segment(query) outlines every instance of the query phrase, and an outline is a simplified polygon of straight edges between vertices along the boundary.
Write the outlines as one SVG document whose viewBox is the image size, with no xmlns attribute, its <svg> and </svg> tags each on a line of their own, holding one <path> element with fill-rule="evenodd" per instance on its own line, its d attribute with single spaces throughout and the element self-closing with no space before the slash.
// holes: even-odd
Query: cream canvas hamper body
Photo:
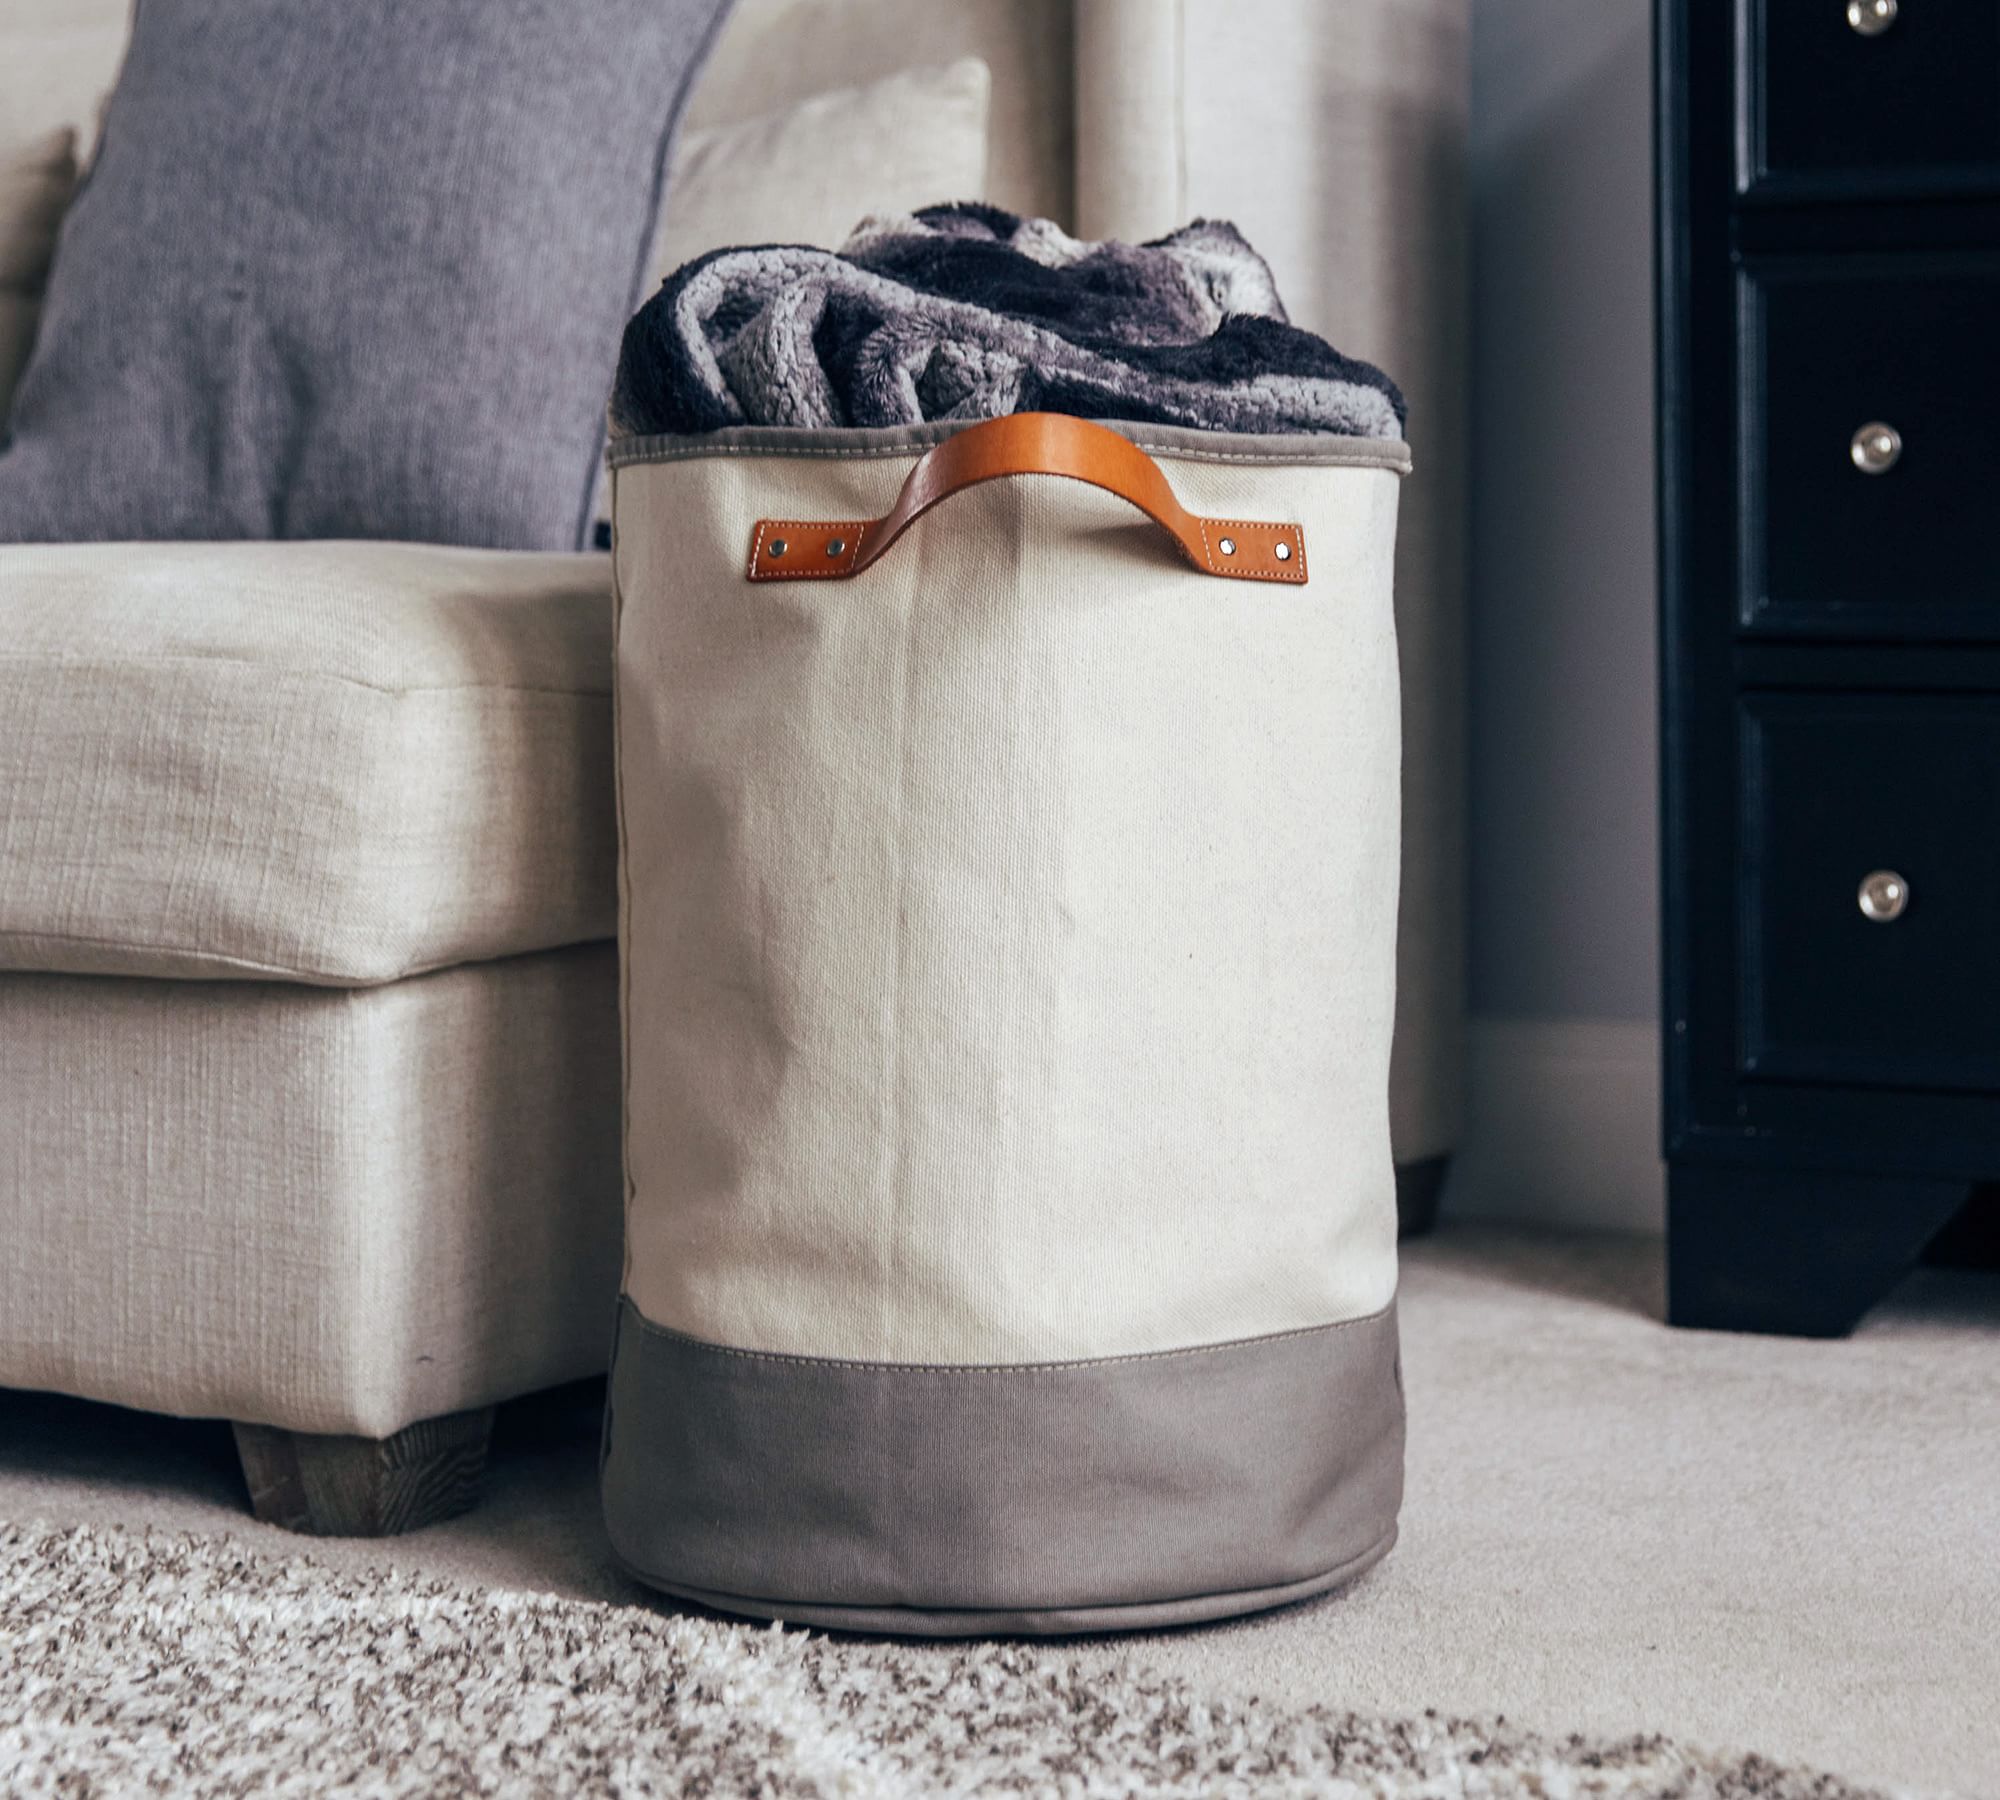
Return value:
<svg viewBox="0 0 2000 1800">
<path fill-rule="evenodd" d="M 606 1520 L 618 1556 L 653 1585 L 731 1610 L 834 1626 L 914 1632 L 1062 1631 L 1212 1618 L 1318 1592 L 1367 1568 L 1392 1544 L 1402 1485 L 1403 1414 L 1395 1312 L 1395 1206 L 1387 1105 L 1398 878 L 1399 722 L 1390 578 L 1402 443 L 1116 428 L 1032 421 L 823 433 L 757 428 L 614 445 L 628 1247 L 603 1455 Z M 1137 457 L 1192 516 L 1176 536 L 1088 473 Z M 932 504 L 885 546 L 897 501 Z"/>
</svg>

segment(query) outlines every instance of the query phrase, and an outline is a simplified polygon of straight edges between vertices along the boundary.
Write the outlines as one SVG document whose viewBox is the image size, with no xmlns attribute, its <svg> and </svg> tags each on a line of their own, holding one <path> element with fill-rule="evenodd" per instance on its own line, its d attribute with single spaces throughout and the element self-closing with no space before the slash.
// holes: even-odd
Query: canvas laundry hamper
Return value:
<svg viewBox="0 0 2000 1800">
<path fill-rule="evenodd" d="M 614 444 L 628 1247 L 603 1450 L 604 1509 L 616 1554 L 646 1582 L 719 1608 L 830 1626 L 921 1633 L 1067 1631 L 1207 1619 L 1317 1593 L 1371 1566 L 1393 1543 L 1404 1455 L 1387 1089 L 1397 904 L 1399 723 L 1390 569 L 1403 443 L 1330 437 L 1236 437 L 1027 414 L 974 425 L 831 432 L 751 428 Z"/>
</svg>

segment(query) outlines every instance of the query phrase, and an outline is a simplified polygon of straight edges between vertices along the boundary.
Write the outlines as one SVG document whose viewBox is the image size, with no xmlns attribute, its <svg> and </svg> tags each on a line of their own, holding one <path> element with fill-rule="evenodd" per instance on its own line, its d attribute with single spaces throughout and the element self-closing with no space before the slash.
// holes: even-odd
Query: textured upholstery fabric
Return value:
<svg viewBox="0 0 2000 1800">
<path fill-rule="evenodd" d="M 1072 0 L 736 0 L 688 103 L 687 125 L 698 130 L 770 114 L 828 90 L 869 85 L 891 71 L 943 65 L 967 56 L 981 57 L 993 71 L 991 198 L 1010 209 L 1069 221 L 1072 201 Z M 0 10 L 0 122 L 17 117 L 23 134 L 65 122 L 87 130 L 117 71 L 132 0 L 8 0 Z"/>
<path fill-rule="evenodd" d="M 865 213 L 905 213 L 938 201 L 985 198 L 990 74 L 978 58 L 962 58 L 942 67 L 900 70 L 863 86 L 813 95 L 784 110 L 683 133 L 677 147 L 649 294 L 668 273 L 695 256 L 723 246 L 798 243 L 836 250 Z"/>
<path fill-rule="evenodd" d="M 401 544 L 0 546 L 0 968 L 185 976 L 237 975 L 340 985 L 380 982 L 435 966 L 604 938 L 615 929 L 615 846 L 611 784 L 609 567 L 601 556 L 536 556 Z"/>
<path fill-rule="evenodd" d="M 1396 557 L 1397 623 L 1404 687 L 1404 882 L 1399 930 L 1397 1047 L 1391 1091 L 1398 1162 L 1449 1153 L 1463 1129 L 1465 969 L 1465 522 L 1467 293 L 1465 137 L 1469 79 L 1469 0 L 1258 0 L 1076 0 L 1077 118 L 1075 189 L 1078 228 L 1087 236 L 1151 237 L 1194 215 L 1232 218 L 1270 262 L 1294 321 L 1391 372 L 1407 395 L 1414 471 L 1405 488 Z"/>
<path fill-rule="evenodd" d="M 607 1358 L 619 1264 L 618 1049 L 615 956 L 609 945 L 461 968 L 367 992 L 0 973 L 0 1386 L 52 1389 L 160 1411 L 385 1437 L 415 1420 L 597 1372 Z"/>
<path fill-rule="evenodd" d="M 1069 221 L 1072 205 L 1074 58 L 1070 0 L 737 0 L 688 105 L 690 131 L 764 115 L 830 89 L 867 85 L 896 69 L 941 65 L 969 55 L 982 59 L 992 72 L 988 198 L 1011 210 Z"/>
<path fill-rule="evenodd" d="M 868 456 L 770 429 L 617 446 L 618 712 L 628 1104 L 628 1295 L 653 1324 L 742 1350 L 894 1362 L 1013 1363 L 1146 1353 L 1325 1324 L 1377 1312 L 1393 1297 L 1395 1217 L 1386 1097 L 1394 987 L 1399 741 L 1390 577 L 1403 446 L 1392 442 L 1126 429 L 1152 448 L 1184 506 L 1214 519 L 1300 521 L 1305 587 L 1197 575 L 1124 501 L 1055 475 L 986 482 L 946 499 L 855 581 L 744 586 L 743 562 L 757 519 L 861 520 L 885 513 L 934 426 L 869 434 Z"/>
<path fill-rule="evenodd" d="M 95 137 L 98 114 L 122 55 L 131 0 L 7 0 L 0 8 L 0 443 L 4 433 L 14 387 L 34 340 L 43 287 L 58 229 L 76 181 L 82 154 Z"/>
<path fill-rule="evenodd" d="M 0 441 L 4 432 L 15 383 L 32 347 L 42 292 L 61 220 L 77 178 L 76 133 L 67 127 L 54 129 L 13 148 L 0 142 Z"/>
<path fill-rule="evenodd" d="M 377 537 L 550 550 L 581 547 L 597 468 L 600 417 L 620 326 L 638 297 L 680 99 L 725 0 L 513 0 L 296 6 L 280 0 L 142 0 L 90 179 L 72 206 L 0 466 L 0 540 Z"/>
<path fill-rule="evenodd" d="M 127 43 L 134 0 L 7 0 L 0 7 L 0 153 L 56 129 L 74 129 L 85 157 L 95 140 L 103 104 L 114 82 Z"/>
</svg>

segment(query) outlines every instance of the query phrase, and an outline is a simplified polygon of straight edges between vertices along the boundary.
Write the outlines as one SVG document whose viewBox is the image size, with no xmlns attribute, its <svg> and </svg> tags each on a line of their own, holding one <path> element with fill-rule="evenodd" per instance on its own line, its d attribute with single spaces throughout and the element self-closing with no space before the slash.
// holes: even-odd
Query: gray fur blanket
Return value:
<svg viewBox="0 0 2000 1800">
<path fill-rule="evenodd" d="M 1046 220 L 1024 220 L 989 206 L 952 205 L 864 224 L 838 254 L 796 246 L 718 251 L 679 268 L 627 325 L 610 413 L 614 436 L 701 433 L 731 425 L 866 427 L 1044 411 L 1236 432 L 1401 436 L 1406 412 L 1400 392 L 1383 373 L 1289 323 L 1267 264 L 1229 223 L 1201 221 L 1145 245 L 1079 242 Z"/>
</svg>

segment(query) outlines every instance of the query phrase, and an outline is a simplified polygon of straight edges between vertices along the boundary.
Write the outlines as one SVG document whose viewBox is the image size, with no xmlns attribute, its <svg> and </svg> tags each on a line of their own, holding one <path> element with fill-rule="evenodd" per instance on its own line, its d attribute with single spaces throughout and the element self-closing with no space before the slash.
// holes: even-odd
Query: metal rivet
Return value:
<svg viewBox="0 0 2000 1800">
<path fill-rule="evenodd" d="M 1850 442 L 1850 457 L 1856 468 L 1865 474 L 1879 475 L 1888 471 L 1898 462 L 1904 448 L 1900 433 L 1892 426 L 1880 420 L 1863 424 L 1854 434 Z"/>
<path fill-rule="evenodd" d="M 1871 872 L 1861 881 L 1856 900 L 1863 916 L 1872 922 L 1889 924 L 1901 917 L 1909 902 L 1909 886 L 1897 871 L 1884 869 Z"/>
<path fill-rule="evenodd" d="M 1226 536 L 1219 539 L 1219 547 L 1222 554 L 1226 556 L 1235 555 L 1236 547 L 1234 540 Z"/>
<path fill-rule="evenodd" d="M 1282 562 L 1290 560 L 1292 549 L 1288 542 L 1281 541 L 1276 544 L 1274 551 L 1275 558 Z"/>
<path fill-rule="evenodd" d="M 773 559 L 781 558 L 785 555 L 787 548 L 787 541 L 783 538 L 774 538 L 769 541 L 768 552 Z"/>
<path fill-rule="evenodd" d="M 837 537 L 828 541 L 826 548 L 826 554 L 830 557 L 840 557 L 846 550 L 847 544 L 845 539 Z"/>
</svg>

